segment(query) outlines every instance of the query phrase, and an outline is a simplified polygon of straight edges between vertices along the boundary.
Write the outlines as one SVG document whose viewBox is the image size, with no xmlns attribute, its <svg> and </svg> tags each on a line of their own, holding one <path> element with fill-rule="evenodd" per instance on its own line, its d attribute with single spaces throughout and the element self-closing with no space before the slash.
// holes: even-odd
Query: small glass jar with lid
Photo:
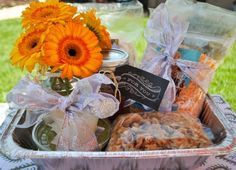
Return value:
<svg viewBox="0 0 236 170">
<path fill-rule="evenodd" d="M 118 99 L 121 99 L 121 95 L 119 94 L 118 93 L 118 83 L 115 76 L 115 72 L 116 68 L 123 65 L 128 64 L 128 60 L 129 56 L 128 53 L 123 50 L 114 48 L 113 49 L 105 50 L 102 51 L 103 57 L 103 62 L 102 66 L 100 70 L 100 73 L 105 74 L 114 82 L 115 86 L 116 87 L 109 85 L 104 85 L 101 87 L 101 91 L 104 92 L 115 95 Z"/>
</svg>

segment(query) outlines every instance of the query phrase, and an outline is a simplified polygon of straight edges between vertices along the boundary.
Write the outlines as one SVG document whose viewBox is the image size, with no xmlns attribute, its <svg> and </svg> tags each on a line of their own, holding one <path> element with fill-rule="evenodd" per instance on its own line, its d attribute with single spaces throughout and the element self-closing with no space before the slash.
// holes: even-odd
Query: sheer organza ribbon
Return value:
<svg viewBox="0 0 236 170">
<path fill-rule="evenodd" d="M 214 71 L 208 66 L 206 64 L 195 62 L 179 59 L 174 59 L 175 54 L 184 39 L 185 33 L 187 32 L 189 24 L 182 16 L 174 17 L 169 16 L 168 11 L 165 4 L 160 4 L 153 12 L 148 22 L 147 27 L 145 31 L 145 37 L 148 41 L 148 45 L 146 50 L 142 61 L 140 65 L 141 69 L 145 70 L 161 77 L 168 80 L 169 84 L 166 91 L 160 106 L 160 111 L 171 111 L 172 105 L 174 103 L 176 95 L 176 86 L 171 76 L 171 65 L 177 65 L 185 75 L 195 82 L 206 92 L 209 84 L 213 76 Z"/>
<path fill-rule="evenodd" d="M 25 123 L 17 127 L 26 128 L 31 126 L 35 124 L 39 119 L 39 117 L 43 117 L 53 111 L 58 110 L 64 112 L 64 121 L 60 135 L 57 147 L 58 150 L 95 150 L 98 146 L 96 138 L 93 130 L 89 128 L 88 123 L 87 125 L 88 120 L 84 120 L 83 114 L 90 114 L 101 119 L 106 118 L 111 116 L 117 112 L 119 108 L 119 101 L 113 96 L 109 94 L 100 92 L 99 91 L 102 84 L 114 84 L 109 78 L 104 75 L 100 74 L 95 74 L 89 77 L 79 80 L 76 84 L 72 93 L 68 96 L 62 96 L 55 92 L 44 88 L 39 84 L 30 79 L 29 76 L 22 79 L 10 92 L 7 96 L 7 100 L 11 106 L 16 108 L 29 110 L 26 115 Z"/>
</svg>

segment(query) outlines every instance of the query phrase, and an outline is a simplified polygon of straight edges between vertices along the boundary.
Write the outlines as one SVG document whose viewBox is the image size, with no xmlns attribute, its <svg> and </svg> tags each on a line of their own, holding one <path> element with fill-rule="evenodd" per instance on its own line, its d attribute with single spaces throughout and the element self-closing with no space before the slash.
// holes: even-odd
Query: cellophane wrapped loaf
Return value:
<svg viewBox="0 0 236 170">
<path fill-rule="evenodd" d="M 176 85 L 176 95 L 175 104 L 177 104 L 177 111 L 181 113 L 186 113 L 190 114 L 193 118 L 198 118 L 200 113 L 201 113 L 206 94 L 200 86 L 195 82 L 186 77 L 182 71 L 176 66 L 172 66 L 172 77 Z M 215 71 L 216 69 L 216 61 L 211 58 L 210 58 L 204 54 L 201 54 L 198 61 L 200 63 L 205 64 L 212 70 L 210 71 Z M 204 79 L 205 72 L 210 70 L 208 69 L 206 70 L 202 69 L 198 76 L 202 79 Z M 181 54 L 177 52 L 175 56 L 175 58 L 181 58 Z M 187 78 L 187 80 L 183 78 L 183 77 Z M 178 76 L 181 75 L 183 76 Z"/>
<path fill-rule="evenodd" d="M 185 115 L 174 112 L 162 113 L 158 112 L 146 113 L 132 113 L 120 116 L 115 123 L 112 133 L 110 141 L 108 145 L 108 151 L 123 151 L 146 150 L 155 150 L 174 149 L 178 149 L 201 148 L 210 146 L 212 143 L 204 133 L 202 126 L 197 120 L 188 115 Z"/>
</svg>

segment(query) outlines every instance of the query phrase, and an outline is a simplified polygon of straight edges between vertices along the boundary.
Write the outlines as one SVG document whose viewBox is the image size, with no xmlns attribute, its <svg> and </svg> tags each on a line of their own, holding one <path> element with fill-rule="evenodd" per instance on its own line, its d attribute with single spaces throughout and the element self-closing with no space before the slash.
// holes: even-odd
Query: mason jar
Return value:
<svg viewBox="0 0 236 170">
<path fill-rule="evenodd" d="M 129 57 L 127 52 L 123 50 L 119 49 L 118 49 L 112 48 L 114 49 L 104 50 L 102 51 L 103 57 L 103 62 L 102 66 L 100 70 L 108 70 L 114 72 L 116 68 L 123 65 L 128 64 L 128 59 Z"/>
<path fill-rule="evenodd" d="M 121 96 L 118 90 L 118 83 L 115 76 L 115 72 L 116 68 L 123 65 L 128 64 L 128 60 L 129 56 L 127 52 L 123 50 L 114 48 L 111 49 L 102 51 L 103 57 L 103 62 L 102 66 L 100 70 L 100 73 L 107 75 L 114 83 L 114 87 L 113 85 L 102 85 L 101 90 L 103 92 L 105 92 L 114 95 L 119 101 L 121 98 Z"/>
</svg>

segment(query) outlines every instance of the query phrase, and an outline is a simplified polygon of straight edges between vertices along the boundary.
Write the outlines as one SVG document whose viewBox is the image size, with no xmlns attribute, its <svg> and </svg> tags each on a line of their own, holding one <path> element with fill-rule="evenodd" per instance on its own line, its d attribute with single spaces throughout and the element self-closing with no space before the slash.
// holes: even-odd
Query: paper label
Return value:
<svg viewBox="0 0 236 170">
<path fill-rule="evenodd" d="M 165 92 L 168 85 L 169 81 L 150 73 L 145 71 L 128 65 L 123 65 L 125 66 L 118 67 L 115 72 L 115 74 L 119 83 L 119 89 L 121 92 L 122 96 L 126 97 L 128 99 L 132 99 L 156 110 L 158 110 L 160 104 Z"/>
</svg>

